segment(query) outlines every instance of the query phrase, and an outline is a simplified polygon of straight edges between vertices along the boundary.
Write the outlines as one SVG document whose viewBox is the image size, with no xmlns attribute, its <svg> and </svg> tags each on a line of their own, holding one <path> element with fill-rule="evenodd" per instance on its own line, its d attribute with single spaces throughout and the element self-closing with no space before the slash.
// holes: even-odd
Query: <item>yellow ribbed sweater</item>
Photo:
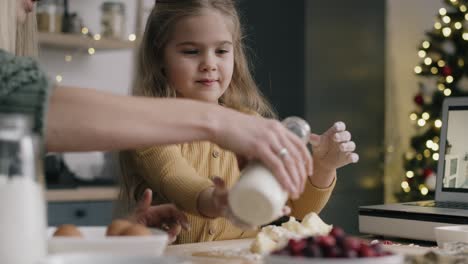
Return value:
<svg viewBox="0 0 468 264">
<path fill-rule="evenodd" d="M 173 203 L 186 213 L 191 227 L 191 231 L 182 231 L 178 237 L 176 243 L 188 243 L 245 238 L 255 236 L 257 231 L 244 231 L 236 227 L 224 218 L 211 219 L 201 216 L 197 209 L 197 202 L 199 194 L 207 188 L 213 186 L 211 179 L 215 176 L 219 176 L 225 181 L 228 188 L 232 187 L 238 179 L 240 175 L 236 157 L 233 153 L 222 149 L 214 143 L 204 141 L 177 145 L 157 146 L 131 152 L 131 162 L 136 184 L 130 197 L 140 197 L 145 188 L 151 188 L 155 195 L 154 203 L 158 204 L 167 203 Z M 299 219 L 311 211 L 320 212 L 327 202 L 334 187 L 336 180 L 329 188 L 323 189 L 316 188 L 308 181 L 304 192 L 298 200 L 290 200 L 288 203 L 292 210 L 292 215 Z"/>
</svg>

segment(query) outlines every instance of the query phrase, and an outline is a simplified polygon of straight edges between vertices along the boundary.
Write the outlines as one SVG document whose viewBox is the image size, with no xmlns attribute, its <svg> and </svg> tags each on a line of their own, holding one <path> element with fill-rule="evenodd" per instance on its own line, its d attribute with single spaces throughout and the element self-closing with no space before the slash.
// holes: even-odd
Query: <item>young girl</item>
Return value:
<svg viewBox="0 0 468 264">
<path fill-rule="evenodd" d="M 269 105 L 260 94 L 249 71 L 243 48 L 241 27 L 235 7 L 232 0 L 162 0 L 157 2 L 148 20 L 140 51 L 134 89 L 134 94 L 156 97 L 172 97 L 194 99 L 221 105 L 238 111 L 270 117 L 274 115 Z M 254 236 L 256 231 L 245 231 L 232 224 L 225 216 L 226 192 L 223 185 L 228 189 L 233 186 L 240 176 L 238 161 L 233 153 L 222 149 L 214 143 L 204 141 L 174 145 L 157 146 L 127 152 L 122 154 L 123 181 L 122 196 L 129 201 L 130 206 L 142 193 L 145 188 L 151 188 L 155 193 L 155 204 L 174 203 L 187 214 L 191 227 L 191 231 L 183 231 L 176 242 L 183 243 L 244 238 Z M 300 199 L 288 201 L 294 216 L 301 218 L 311 211 L 319 212 L 327 202 L 335 183 L 336 168 L 357 161 L 357 154 L 353 153 L 355 146 L 350 140 L 351 134 L 346 131 L 343 123 L 339 122 L 321 136 L 311 135 L 311 142 L 314 146 L 314 175 L 302 165 L 304 161 L 300 154 L 292 152 L 294 148 L 276 141 L 278 158 L 283 160 L 291 177 L 286 180 L 296 187 L 288 190 L 292 197 Z M 218 175 L 225 183 L 215 180 L 217 188 L 212 181 Z"/>
</svg>

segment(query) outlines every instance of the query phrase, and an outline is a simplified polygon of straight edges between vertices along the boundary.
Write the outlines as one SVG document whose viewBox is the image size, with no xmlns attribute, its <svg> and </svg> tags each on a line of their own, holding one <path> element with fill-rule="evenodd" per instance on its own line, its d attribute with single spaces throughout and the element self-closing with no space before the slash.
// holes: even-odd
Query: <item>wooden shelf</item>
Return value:
<svg viewBox="0 0 468 264">
<path fill-rule="evenodd" d="M 137 45 L 138 41 L 127 41 L 123 40 L 107 39 L 103 38 L 99 40 L 95 40 L 86 36 L 77 34 L 68 34 L 46 33 L 40 32 L 38 35 L 39 42 L 41 46 L 45 47 L 49 47 L 65 49 L 84 49 L 93 48 L 97 50 L 106 50 L 129 49 L 134 49 Z"/>
</svg>

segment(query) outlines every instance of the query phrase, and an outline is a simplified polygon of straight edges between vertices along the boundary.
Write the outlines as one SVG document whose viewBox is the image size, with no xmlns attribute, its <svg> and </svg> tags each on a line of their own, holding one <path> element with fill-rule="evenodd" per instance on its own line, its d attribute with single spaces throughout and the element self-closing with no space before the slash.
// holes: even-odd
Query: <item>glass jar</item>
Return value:
<svg viewBox="0 0 468 264">
<path fill-rule="evenodd" d="M 63 5 L 63 1 L 57 0 L 42 0 L 37 3 L 37 21 L 38 29 L 40 32 L 57 33 L 62 32 Z"/>
<path fill-rule="evenodd" d="M 43 180 L 42 168 L 40 165 L 38 141 L 36 136 L 32 132 L 32 121 L 24 115 L 14 114 L 0 114 L 0 206 L 2 215 L 0 222 L 0 263 L 30 264 L 35 263 L 46 256 L 46 243 L 47 239 L 46 230 L 46 208 L 41 181 Z"/>
<path fill-rule="evenodd" d="M 125 20 L 126 22 L 125 13 L 125 5 L 120 2 L 104 2 L 101 7 L 102 12 L 101 21 L 101 35 L 106 38 L 125 39 Z"/>
</svg>

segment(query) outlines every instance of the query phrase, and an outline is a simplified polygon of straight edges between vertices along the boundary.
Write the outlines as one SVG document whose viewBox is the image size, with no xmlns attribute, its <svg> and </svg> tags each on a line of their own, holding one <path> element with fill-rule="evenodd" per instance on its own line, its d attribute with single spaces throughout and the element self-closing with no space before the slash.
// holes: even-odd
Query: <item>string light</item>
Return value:
<svg viewBox="0 0 468 264">
<path fill-rule="evenodd" d="M 437 67 L 431 67 L 431 73 L 433 74 L 437 74 L 438 72 L 438 71 Z"/>
<path fill-rule="evenodd" d="M 446 77 L 446 82 L 448 83 L 452 83 L 454 80 L 453 76 L 449 75 Z"/>
<path fill-rule="evenodd" d="M 464 61 L 461 57 L 460 59 L 459 57 L 458 62 L 459 67 L 463 67 L 464 65 Z"/>
<path fill-rule="evenodd" d="M 462 37 L 464 40 L 468 40 L 468 33 L 464 32 L 462 35 Z"/>
<path fill-rule="evenodd" d="M 72 60 L 72 56 L 70 55 L 65 55 L 65 61 L 67 62 L 71 62 Z"/>
<path fill-rule="evenodd" d="M 466 12 L 467 11 L 467 7 L 465 5 L 461 5 L 459 8 L 460 11 L 462 12 Z"/>
<path fill-rule="evenodd" d="M 93 39 L 97 41 L 101 40 L 101 35 L 99 34 L 95 34 L 93 37 Z"/>
<path fill-rule="evenodd" d="M 422 114 L 422 118 L 425 120 L 428 120 L 430 117 L 429 113 L 425 112 Z"/>
<path fill-rule="evenodd" d="M 452 31 L 450 28 L 446 27 L 442 29 L 442 33 L 445 37 L 449 37 L 451 35 Z"/>
<path fill-rule="evenodd" d="M 434 151 L 438 151 L 439 149 L 439 145 L 437 143 L 433 143 L 432 150 Z"/>
<path fill-rule="evenodd" d="M 427 54 L 425 50 L 419 50 L 418 55 L 420 58 L 424 58 L 426 55 Z"/>
<path fill-rule="evenodd" d="M 454 27 L 458 30 L 462 28 L 462 23 L 460 22 L 456 22 L 454 25 Z"/>
<path fill-rule="evenodd" d="M 443 92 L 445 96 L 450 96 L 452 92 L 451 89 L 448 88 L 443 91 Z"/>
<path fill-rule="evenodd" d="M 89 33 L 89 29 L 87 27 L 83 27 L 81 30 L 82 34 L 86 35 L 87 34 Z"/>
<path fill-rule="evenodd" d="M 447 24 L 450 23 L 451 20 L 449 16 L 443 16 L 442 21 Z"/>
<path fill-rule="evenodd" d="M 428 49 L 430 46 L 430 42 L 429 41 L 425 41 L 422 43 L 422 47 L 425 49 Z"/>
<path fill-rule="evenodd" d="M 409 178 L 413 178 L 414 176 L 414 172 L 412 171 L 407 171 L 406 173 L 406 177 Z"/>
<path fill-rule="evenodd" d="M 439 83 L 438 86 L 437 86 L 440 91 L 442 91 L 446 88 L 444 84 L 443 83 Z"/>
<path fill-rule="evenodd" d="M 439 142 L 439 138 L 440 137 L 436 136 L 433 138 L 433 142 L 438 143 Z M 439 119 L 439 121 L 440 121 L 440 120 Z"/>
<path fill-rule="evenodd" d="M 417 122 L 417 124 L 421 127 L 423 127 L 426 123 L 427 122 L 423 119 L 419 119 Z"/>
<path fill-rule="evenodd" d="M 431 153 L 429 149 L 425 149 L 423 153 L 425 158 L 429 158 L 431 155 Z"/>
<path fill-rule="evenodd" d="M 409 117 L 410 117 L 410 120 L 415 121 L 416 121 L 418 116 L 417 115 L 416 113 L 411 113 Z"/>
<path fill-rule="evenodd" d="M 427 65 L 430 65 L 432 63 L 432 59 L 428 57 L 424 59 L 424 63 Z"/>
<path fill-rule="evenodd" d="M 405 154 L 405 158 L 408 160 L 410 160 L 414 157 L 414 153 L 410 152 L 406 152 Z"/>
<path fill-rule="evenodd" d="M 434 28 L 438 30 L 442 28 L 442 26 L 440 22 L 435 22 L 434 27 Z"/>
<path fill-rule="evenodd" d="M 404 189 L 409 188 L 409 185 L 407 181 L 403 181 L 401 184 L 401 187 Z"/>
<path fill-rule="evenodd" d="M 466 14 L 465 15 L 465 20 L 468 20 L 468 13 Z"/>
<path fill-rule="evenodd" d="M 436 128 L 440 128 L 442 125 L 442 121 L 439 119 L 435 120 L 434 123 Z"/>
<path fill-rule="evenodd" d="M 414 69 L 414 71 L 416 74 L 420 74 L 422 72 L 422 68 L 420 66 L 416 66 Z"/>
<path fill-rule="evenodd" d="M 439 13 L 441 16 L 445 16 L 447 14 L 447 10 L 445 8 L 441 8 L 439 9 Z"/>
<path fill-rule="evenodd" d="M 129 41 L 133 41 L 132 42 L 136 40 L 136 35 L 134 34 L 130 34 L 128 37 Z"/>
<path fill-rule="evenodd" d="M 428 148 L 432 148 L 434 143 L 432 140 L 427 140 L 426 145 Z"/>
<path fill-rule="evenodd" d="M 428 194 L 428 188 L 427 187 L 423 187 L 423 189 L 422 187 L 420 191 L 421 193 L 421 194 L 425 196 L 426 195 Z"/>
<path fill-rule="evenodd" d="M 88 51 L 89 55 L 91 55 L 95 54 L 95 49 L 93 48 L 89 48 Z"/>
<path fill-rule="evenodd" d="M 423 155 L 419 153 L 416 155 L 416 159 L 420 161 L 423 159 Z"/>
<path fill-rule="evenodd" d="M 439 158 L 439 154 L 438 153 L 434 153 L 432 156 L 433 160 L 437 161 Z"/>
<path fill-rule="evenodd" d="M 446 61 L 441 60 L 440 59 L 437 63 L 439 67 L 444 67 L 446 65 L 445 62 Z"/>
<path fill-rule="evenodd" d="M 56 78 L 55 78 L 58 83 L 62 82 L 63 79 L 61 75 L 57 75 Z"/>
</svg>

